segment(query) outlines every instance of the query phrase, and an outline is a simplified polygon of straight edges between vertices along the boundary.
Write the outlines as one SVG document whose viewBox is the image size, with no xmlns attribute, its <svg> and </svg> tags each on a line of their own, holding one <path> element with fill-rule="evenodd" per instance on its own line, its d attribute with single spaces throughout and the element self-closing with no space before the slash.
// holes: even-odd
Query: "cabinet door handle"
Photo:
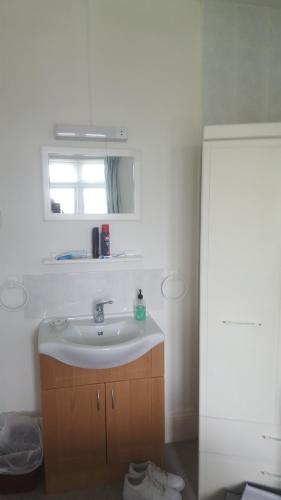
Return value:
<svg viewBox="0 0 281 500">
<path fill-rule="evenodd" d="M 281 438 L 279 437 L 277 437 L 269 435 L 262 435 L 262 438 L 266 440 L 271 440 L 281 442 Z"/>
<path fill-rule="evenodd" d="M 111 401 L 112 409 L 116 408 L 115 407 L 114 393 L 114 389 L 111 389 Z"/>
<path fill-rule="evenodd" d="M 100 390 L 97 390 L 97 410 L 100 411 Z"/>
<path fill-rule="evenodd" d="M 271 473 L 267 471 L 260 471 L 262 475 L 265 475 L 270 477 L 273 478 L 280 480 L 281 480 L 281 474 Z"/>
<path fill-rule="evenodd" d="M 256 326 L 261 327 L 262 325 L 262 323 L 258 322 L 245 322 L 235 321 L 227 320 L 223 320 L 222 322 L 223 324 L 231 326 L 231 325 L 235 326 Z"/>
</svg>

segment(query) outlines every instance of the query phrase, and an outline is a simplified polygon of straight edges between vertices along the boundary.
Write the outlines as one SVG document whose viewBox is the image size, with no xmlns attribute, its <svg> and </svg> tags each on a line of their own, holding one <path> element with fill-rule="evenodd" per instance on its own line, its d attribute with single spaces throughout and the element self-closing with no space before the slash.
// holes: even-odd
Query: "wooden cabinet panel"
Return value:
<svg viewBox="0 0 281 500">
<path fill-rule="evenodd" d="M 141 379 L 150 377 L 163 376 L 164 366 L 164 344 L 162 343 L 151 350 L 141 357 L 134 361 L 125 365 L 109 369 L 86 369 L 74 367 L 60 362 L 51 357 L 44 355 L 40 355 L 41 385 L 43 390 L 61 387 L 72 387 L 84 385 L 125 380 L 134 379 Z"/>
<path fill-rule="evenodd" d="M 48 493 L 67 491 L 89 487 L 123 478 L 131 461 L 153 460 L 160 464 L 163 458 L 164 438 L 164 344 L 161 344 L 133 362 L 116 368 L 95 370 L 72 367 L 59 362 L 48 356 L 40 355 L 42 398 L 43 429 L 46 487 Z"/>
<path fill-rule="evenodd" d="M 155 461 L 159 464 L 163 464 L 164 454 L 165 430 L 164 405 L 164 378 L 162 377 L 160 378 L 155 378 L 151 379 L 152 389 L 152 440 L 154 444 Z"/>
<path fill-rule="evenodd" d="M 163 378 L 156 378 L 154 379 L 147 379 L 126 381 L 106 384 L 107 431 L 107 449 L 108 463 L 110 464 L 134 461 L 154 460 L 159 463 L 162 457 L 164 437 L 163 406 Z"/>
<path fill-rule="evenodd" d="M 43 428 L 45 463 L 48 477 L 48 470 L 54 470 L 58 473 L 75 473 L 87 469 L 92 469 L 94 465 L 104 465 L 106 461 L 105 403 L 105 384 L 100 385 L 43 391 Z"/>
</svg>

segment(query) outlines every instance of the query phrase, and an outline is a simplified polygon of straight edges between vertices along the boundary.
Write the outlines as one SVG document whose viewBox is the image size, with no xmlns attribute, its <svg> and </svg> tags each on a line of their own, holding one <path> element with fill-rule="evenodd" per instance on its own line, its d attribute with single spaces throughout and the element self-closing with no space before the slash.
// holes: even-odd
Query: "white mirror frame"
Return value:
<svg viewBox="0 0 281 500">
<path fill-rule="evenodd" d="M 42 147 L 43 188 L 44 212 L 44 219 L 50 221 L 63 221 L 102 220 L 136 220 L 140 219 L 140 154 L 137 150 L 121 149 L 112 149 L 108 148 L 104 149 L 100 148 L 58 147 Z M 76 154 L 79 155 L 95 156 L 99 157 L 104 156 L 113 156 L 134 157 L 134 213 L 106 214 L 60 214 L 52 213 L 50 208 L 51 204 L 49 186 L 49 154 L 59 154 L 69 156 Z"/>
</svg>

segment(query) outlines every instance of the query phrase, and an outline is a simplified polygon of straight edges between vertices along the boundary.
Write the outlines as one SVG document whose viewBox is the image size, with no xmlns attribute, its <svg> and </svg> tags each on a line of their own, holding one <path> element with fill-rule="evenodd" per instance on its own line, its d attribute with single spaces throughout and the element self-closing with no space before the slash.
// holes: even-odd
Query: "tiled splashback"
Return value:
<svg viewBox="0 0 281 500">
<path fill-rule="evenodd" d="M 140 270 L 117 270 L 90 272 L 64 273 L 53 273 L 38 275 L 24 275 L 23 280 L 31 298 L 25 308 L 25 319 L 39 319 L 52 316 L 92 314 L 93 301 L 101 298 L 110 298 L 114 299 L 114 304 L 106 306 L 108 312 L 132 311 L 137 288 L 142 288 L 148 311 L 162 309 L 161 285 L 164 275 L 161 269 Z"/>
</svg>

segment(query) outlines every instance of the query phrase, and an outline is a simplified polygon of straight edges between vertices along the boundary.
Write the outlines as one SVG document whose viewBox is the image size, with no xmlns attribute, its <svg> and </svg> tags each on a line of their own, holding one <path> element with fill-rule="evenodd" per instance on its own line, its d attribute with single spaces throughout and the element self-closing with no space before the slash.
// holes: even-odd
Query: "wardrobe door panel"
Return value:
<svg viewBox="0 0 281 500">
<path fill-rule="evenodd" d="M 211 147 L 210 160 L 208 240 L 207 307 L 207 365 L 205 374 L 206 378 L 207 398 L 206 409 L 209 416 L 246 420 L 256 422 L 276 422 L 276 387 L 278 340 L 280 329 L 280 261 L 281 237 L 281 142 L 274 149 L 271 141 L 243 141 L 219 142 Z"/>
</svg>

